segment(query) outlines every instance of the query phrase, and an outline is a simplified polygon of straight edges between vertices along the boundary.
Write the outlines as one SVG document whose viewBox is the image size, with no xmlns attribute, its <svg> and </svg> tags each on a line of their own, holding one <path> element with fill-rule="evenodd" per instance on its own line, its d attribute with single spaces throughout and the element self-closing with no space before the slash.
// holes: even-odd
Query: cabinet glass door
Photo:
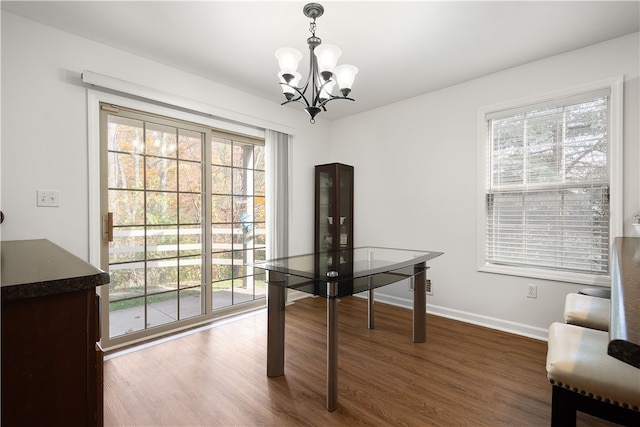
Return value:
<svg viewBox="0 0 640 427">
<path fill-rule="evenodd" d="M 353 184 L 352 179 L 353 175 L 352 171 L 344 168 L 338 168 L 339 191 L 338 194 L 339 199 L 338 208 L 339 206 L 338 229 L 339 242 L 338 240 L 339 249 L 353 248 L 352 235 L 352 225 L 353 220 L 351 216 L 353 211 L 352 200 L 353 197 L 352 192 Z"/>
<path fill-rule="evenodd" d="M 328 251 L 332 250 L 334 242 L 334 219 L 333 215 L 334 211 L 333 200 L 334 202 L 333 179 L 333 174 L 328 171 L 321 171 L 319 174 L 319 204 L 318 208 L 319 224 L 318 223 L 320 241 L 318 242 L 320 251 Z"/>
<path fill-rule="evenodd" d="M 315 201 L 316 205 L 315 216 L 315 252 L 331 252 L 353 248 L 353 167 L 348 165 L 333 163 L 334 164 L 320 165 L 316 166 Z"/>
</svg>

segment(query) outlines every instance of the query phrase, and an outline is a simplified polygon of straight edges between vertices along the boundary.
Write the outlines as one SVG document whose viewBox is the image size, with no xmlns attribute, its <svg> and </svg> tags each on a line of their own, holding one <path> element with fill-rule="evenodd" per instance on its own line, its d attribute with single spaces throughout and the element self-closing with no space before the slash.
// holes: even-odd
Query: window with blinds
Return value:
<svg viewBox="0 0 640 427">
<path fill-rule="evenodd" d="M 496 265 L 555 270 L 600 275 L 608 275 L 610 224 L 610 137 L 609 122 L 610 89 L 537 104 L 522 108 L 510 109 L 486 114 L 487 145 L 486 150 L 486 186 L 485 263 Z"/>
</svg>

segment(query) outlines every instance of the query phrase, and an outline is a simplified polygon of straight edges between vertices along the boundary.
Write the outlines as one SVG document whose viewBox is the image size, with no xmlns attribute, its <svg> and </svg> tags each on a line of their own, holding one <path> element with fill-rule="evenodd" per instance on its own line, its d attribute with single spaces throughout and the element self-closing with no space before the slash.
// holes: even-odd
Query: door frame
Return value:
<svg viewBox="0 0 640 427">
<path fill-rule="evenodd" d="M 209 115 L 192 113 L 179 109 L 170 108 L 150 101 L 146 102 L 114 94 L 91 89 L 87 89 L 88 165 L 89 263 L 108 272 L 108 254 L 102 254 L 103 230 L 102 212 L 101 165 L 100 104 L 104 103 L 118 105 L 123 107 L 195 123 L 232 133 L 241 133 L 256 138 L 265 139 L 265 130 L 241 126 L 236 123 L 230 123 L 223 120 L 213 118 Z M 160 337 L 170 333 L 176 332 L 210 323 L 215 319 L 256 309 L 265 305 L 264 299 L 243 304 L 240 309 L 236 306 L 220 309 L 199 321 L 172 328 L 155 328 L 153 333 L 134 339 L 121 342 L 110 343 L 108 322 L 104 321 L 105 316 L 109 316 L 109 289 L 107 284 L 96 289 L 101 298 L 100 343 L 105 351 L 113 350 L 122 347 Z"/>
</svg>

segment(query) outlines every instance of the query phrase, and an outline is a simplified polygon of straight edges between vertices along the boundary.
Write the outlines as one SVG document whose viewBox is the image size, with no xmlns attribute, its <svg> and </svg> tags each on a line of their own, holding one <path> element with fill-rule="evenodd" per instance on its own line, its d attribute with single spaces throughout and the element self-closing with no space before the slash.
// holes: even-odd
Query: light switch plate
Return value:
<svg viewBox="0 0 640 427">
<path fill-rule="evenodd" d="M 56 190 L 37 190 L 37 207 L 59 207 L 60 192 Z"/>
</svg>

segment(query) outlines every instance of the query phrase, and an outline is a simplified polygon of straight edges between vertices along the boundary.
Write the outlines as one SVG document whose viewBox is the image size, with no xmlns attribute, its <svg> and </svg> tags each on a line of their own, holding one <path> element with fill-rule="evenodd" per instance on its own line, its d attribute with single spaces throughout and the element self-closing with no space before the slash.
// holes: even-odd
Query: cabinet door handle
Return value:
<svg viewBox="0 0 640 427">
<path fill-rule="evenodd" d="M 103 238 L 107 239 L 108 243 L 113 241 L 113 213 L 108 211 L 107 215 L 103 215 Z"/>
<path fill-rule="evenodd" d="M 107 216 L 108 216 L 108 241 L 111 242 L 114 240 L 113 233 L 113 213 L 111 212 L 109 212 Z"/>
</svg>

